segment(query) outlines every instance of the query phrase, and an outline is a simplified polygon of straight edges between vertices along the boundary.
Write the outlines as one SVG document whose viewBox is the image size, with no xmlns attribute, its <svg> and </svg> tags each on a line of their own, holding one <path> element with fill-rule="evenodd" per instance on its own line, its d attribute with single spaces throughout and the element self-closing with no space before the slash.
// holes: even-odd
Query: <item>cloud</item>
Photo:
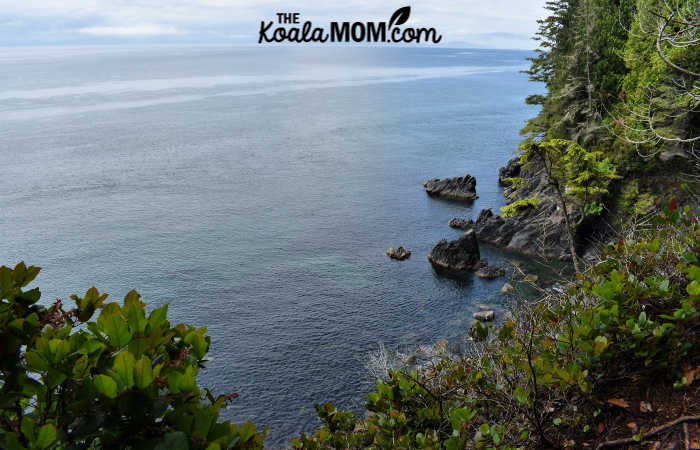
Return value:
<svg viewBox="0 0 700 450">
<path fill-rule="evenodd" d="M 0 41 L 18 44 L 45 43 L 101 42 L 140 39 L 151 42 L 224 42 L 234 39 L 243 43 L 256 43 L 260 20 L 274 20 L 277 12 L 299 12 L 302 21 L 311 20 L 314 24 L 327 25 L 331 21 L 386 21 L 395 10 L 410 3 L 412 10 L 409 25 L 435 27 L 444 37 L 444 42 L 465 42 L 490 33 L 509 33 L 520 36 L 531 36 L 537 29 L 536 20 L 544 15 L 545 0 L 415 0 L 388 0 L 381 2 L 374 0 L 296 0 L 292 2 L 287 0 L 13 0 L 0 0 L 0 23 L 21 23 L 21 32 L 0 28 Z M 502 45 L 534 46 L 528 39 L 501 39 Z"/>
<path fill-rule="evenodd" d="M 146 36 L 175 35 L 186 34 L 187 32 L 172 26 L 166 25 L 148 24 L 142 25 L 120 26 L 97 26 L 80 28 L 76 30 L 78 33 L 97 36 L 121 36 L 125 37 L 132 36 Z"/>
</svg>

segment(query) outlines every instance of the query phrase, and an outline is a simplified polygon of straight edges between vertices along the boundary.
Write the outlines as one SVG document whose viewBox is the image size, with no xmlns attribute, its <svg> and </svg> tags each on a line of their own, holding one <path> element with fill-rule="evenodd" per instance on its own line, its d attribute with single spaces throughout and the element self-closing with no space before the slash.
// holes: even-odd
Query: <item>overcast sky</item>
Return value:
<svg viewBox="0 0 700 450">
<path fill-rule="evenodd" d="M 277 12 L 299 12 L 302 21 L 309 20 L 316 26 L 327 28 L 330 21 L 387 21 L 396 8 L 408 5 L 412 7 L 410 20 L 403 26 L 422 26 L 435 27 L 446 43 L 459 43 L 466 46 L 493 48 L 534 48 L 534 42 L 530 39 L 537 28 L 536 20 L 544 15 L 544 0 L 441 0 L 399 1 L 279 0 L 0 0 L 0 46 L 14 45 L 87 44 L 122 43 L 211 43 L 256 44 L 260 22 L 273 20 Z"/>
</svg>

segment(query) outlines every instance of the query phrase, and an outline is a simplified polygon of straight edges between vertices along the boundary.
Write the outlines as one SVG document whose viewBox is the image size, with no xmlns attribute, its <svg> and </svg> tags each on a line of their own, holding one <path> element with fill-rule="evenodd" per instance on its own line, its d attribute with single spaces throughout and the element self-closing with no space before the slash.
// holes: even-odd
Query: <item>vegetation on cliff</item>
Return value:
<svg viewBox="0 0 700 450">
<path fill-rule="evenodd" d="M 610 235 L 610 231 L 653 211 L 663 199 L 673 195 L 696 210 L 699 204 L 700 154 L 697 150 L 700 140 L 700 4 L 695 0 L 660 1 L 656 0 L 557 0 L 546 3 L 551 15 L 541 20 L 537 40 L 541 43 L 528 71 L 531 80 L 546 83 L 546 94 L 527 97 L 527 103 L 542 105 L 540 111 L 521 131 L 525 137 L 517 164 L 529 164 L 532 169 L 519 176 L 512 176 L 503 180 L 509 188 L 508 197 L 511 204 L 504 208 L 503 217 L 526 225 L 537 220 L 545 222 L 540 228 L 550 246 L 562 247 L 561 234 L 567 233 L 570 256 L 578 266 L 577 256 L 586 252 L 597 239 Z M 552 174 L 554 160 L 542 156 L 556 156 L 555 147 L 561 147 L 557 160 L 573 159 L 586 163 L 565 174 L 565 164 Z M 531 205 L 534 199 L 539 199 L 539 208 L 548 219 L 520 205 Z M 486 229 L 479 238 L 489 241 L 499 240 Z M 533 255 L 533 249 L 504 244 Z M 541 253 L 548 256 L 557 252 L 543 247 Z M 506 225 L 506 229 L 527 231 L 523 227 Z M 536 238 L 529 235 L 522 243 Z"/>
</svg>

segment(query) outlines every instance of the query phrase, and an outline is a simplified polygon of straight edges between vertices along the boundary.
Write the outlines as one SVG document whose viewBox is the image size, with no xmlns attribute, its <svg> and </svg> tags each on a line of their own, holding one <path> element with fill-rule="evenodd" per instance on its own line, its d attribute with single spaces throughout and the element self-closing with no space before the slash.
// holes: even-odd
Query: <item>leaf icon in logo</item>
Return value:
<svg viewBox="0 0 700 450">
<path fill-rule="evenodd" d="M 396 10 L 392 15 L 389 22 L 389 27 L 396 25 L 401 25 L 405 23 L 408 19 L 410 15 L 410 10 L 411 10 L 410 6 L 406 6 Z"/>
</svg>

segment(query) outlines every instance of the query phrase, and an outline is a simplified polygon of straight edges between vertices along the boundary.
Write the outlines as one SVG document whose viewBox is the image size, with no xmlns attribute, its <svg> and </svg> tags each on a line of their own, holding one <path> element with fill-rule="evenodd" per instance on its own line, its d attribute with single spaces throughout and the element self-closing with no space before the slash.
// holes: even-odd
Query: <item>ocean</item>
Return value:
<svg viewBox="0 0 700 450">
<path fill-rule="evenodd" d="M 270 427 L 266 446 L 280 446 L 300 431 L 313 431 L 317 424 L 313 403 L 332 401 L 339 407 L 356 407 L 371 387 L 363 361 L 381 342 L 391 349 L 464 338 L 480 303 L 502 308 L 501 281 L 445 277 L 435 273 L 425 257 L 438 240 L 460 236 L 446 224 L 453 217 L 475 217 L 480 209 L 505 204 L 497 180 L 498 167 L 512 157 L 520 140 L 518 130 L 538 111 L 522 100 L 543 90 L 521 73 L 531 52 L 417 47 L 171 46 L 0 48 L 0 264 L 13 265 L 21 260 L 44 268 L 36 281 L 45 304 L 95 286 L 117 301 L 135 287 L 152 308 L 168 302 L 170 322 L 206 326 L 212 339 L 211 360 L 199 376 L 201 383 L 219 393 L 236 391 L 240 396 L 222 416 L 237 422 L 250 421 Z M 428 198 L 421 185 L 427 179 L 465 175 L 476 176 L 478 199 L 472 205 Z M 384 250 L 400 244 L 413 250 L 410 260 L 390 261 Z M 499 265 L 512 256 L 482 245 L 482 256 Z"/>
</svg>

